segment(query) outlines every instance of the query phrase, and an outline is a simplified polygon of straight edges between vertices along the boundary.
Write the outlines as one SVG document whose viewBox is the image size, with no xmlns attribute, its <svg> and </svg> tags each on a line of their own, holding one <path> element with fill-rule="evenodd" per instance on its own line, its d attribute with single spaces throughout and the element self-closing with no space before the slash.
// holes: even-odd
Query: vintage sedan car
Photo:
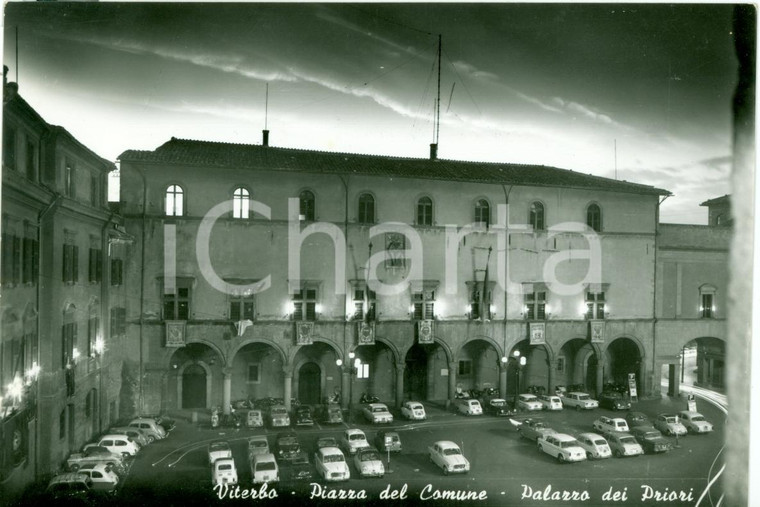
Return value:
<svg viewBox="0 0 760 507">
<path fill-rule="evenodd" d="M 385 473 L 385 468 L 382 462 L 380 455 L 376 449 L 370 448 L 358 450 L 354 458 L 354 465 L 359 473 L 363 477 L 377 477 L 382 478 Z"/>
<path fill-rule="evenodd" d="M 420 402 L 414 401 L 407 401 L 402 404 L 401 411 L 401 415 L 409 420 L 426 420 L 426 413 L 424 407 Z"/>
<path fill-rule="evenodd" d="M 72 453 L 67 460 L 66 464 L 67 468 L 70 472 L 76 472 L 81 467 L 88 464 L 105 464 L 115 466 L 123 467 L 124 463 L 124 457 L 119 453 L 115 453 L 103 447 L 92 445 L 86 445 L 81 453 Z"/>
<path fill-rule="evenodd" d="M 370 447 L 365 434 L 361 429 L 348 429 L 344 431 L 341 440 L 341 444 L 348 454 L 353 455 L 360 449 L 366 448 Z"/>
<path fill-rule="evenodd" d="M 289 431 L 281 432 L 277 434 L 275 447 L 276 455 L 279 459 L 289 460 L 295 458 L 301 451 L 301 447 L 296 433 L 293 430 Z"/>
<path fill-rule="evenodd" d="M 92 482 L 91 489 L 95 491 L 106 491 L 111 492 L 116 488 L 119 482 L 119 477 L 109 465 L 104 464 L 87 464 L 80 467 L 78 473 L 83 474 L 88 476 Z"/>
<path fill-rule="evenodd" d="M 129 437 L 141 448 L 156 440 L 154 437 L 150 435 L 145 431 L 138 428 L 126 426 L 127 427 L 113 427 L 108 430 L 108 434 L 121 434 Z"/>
<path fill-rule="evenodd" d="M 577 438 L 578 443 L 586 452 L 587 459 L 600 459 L 612 457 L 612 453 L 608 443 L 604 437 L 595 433 L 581 433 Z"/>
<path fill-rule="evenodd" d="M 642 447 L 645 453 L 660 453 L 669 451 L 672 447 L 671 443 L 662 436 L 662 433 L 652 426 L 634 426 L 630 432 Z"/>
<path fill-rule="evenodd" d="M 337 447 L 339 446 L 336 438 L 332 437 L 320 437 L 317 441 L 317 449 L 325 447 Z"/>
<path fill-rule="evenodd" d="M 238 476 L 234 460 L 230 457 L 216 459 L 213 463 L 212 468 L 212 483 L 215 487 L 217 485 L 228 484 L 234 485 L 238 483 Z"/>
<path fill-rule="evenodd" d="M 629 427 L 632 428 L 636 426 L 651 426 L 651 423 L 648 417 L 644 413 L 636 411 L 631 411 L 626 414 L 625 419 Z"/>
<path fill-rule="evenodd" d="M 262 435 L 258 436 L 253 436 L 248 439 L 248 451 L 249 459 L 252 459 L 256 455 L 262 454 L 266 454 L 270 453 L 267 437 Z"/>
<path fill-rule="evenodd" d="M 470 470 L 470 463 L 463 455 L 459 447 L 454 442 L 448 441 L 439 441 L 428 447 L 428 453 L 430 461 L 441 468 L 445 476 L 451 473 L 468 473 Z"/>
<path fill-rule="evenodd" d="M 327 482 L 346 481 L 350 479 L 350 471 L 344 455 L 340 449 L 336 447 L 325 447 L 317 450 L 315 454 L 315 466 L 318 474 Z"/>
<path fill-rule="evenodd" d="M 687 429 L 687 431 L 694 433 L 708 433 L 713 431 L 713 425 L 705 419 L 703 415 L 697 412 L 691 411 L 681 411 L 679 414 L 680 421 Z"/>
<path fill-rule="evenodd" d="M 599 407 L 606 408 L 612 410 L 628 410 L 631 408 L 631 404 L 629 400 L 623 398 L 622 394 L 612 391 L 601 393 L 599 400 Z"/>
<path fill-rule="evenodd" d="M 628 432 L 629 428 L 625 419 L 619 418 L 611 418 L 604 416 L 602 416 L 593 422 L 593 428 L 601 433 L 616 432 Z"/>
<path fill-rule="evenodd" d="M 596 400 L 591 398 L 588 393 L 578 392 L 568 392 L 561 399 L 564 406 L 567 407 L 575 407 L 576 410 L 580 410 L 584 409 L 588 410 L 598 408 L 600 403 Z"/>
<path fill-rule="evenodd" d="M 389 423 L 393 423 L 393 416 L 386 405 L 381 403 L 372 403 L 365 405 L 362 409 L 362 413 L 367 421 L 374 424 Z"/>
<path fill-rule="evenodd" d="M 114 453 L 119 453 L 126 457 L 135 455 L 140 447 L 127 436 L 122 434 L 106 434 L 101 436 L 97 444 L 98 446 L 103 447 Z"/>
<path fill-rule="evenodd" d="M 268 415 L 269 423 L 272 428 L 281 427 L 288 427 L 291 423 L 289 415 L 287 410 L 284 405 L 274 405 L 270 407 Z"/>
<path fill-rule="evenodd" d="M 518 428 L 518 431 L 521 437 L 526 439 L 535 441 L 540 437 L 549 434 L 557 433 L 554 429 L 550 428 L 540 419 L 525 419 Z"/>
<path fill-rule="evenodd" d="M 659 414 L 654 422 L 654 426 L 665 434 L 673 436 L 682 436 L 687 434 L 687 429 L 680 421 L 676 414 Z"/>
<path fill-rule="evenodd" d="M 402 452 L 402 447 L 401 440 L 399 434 L 395 431 L 378 431 L 374 440 L 376 448 L 383 452 Z"/>
<path fill-rule="evenodd" d="M 279 472 L 279 468 L 274 455 L 269 453 L 255 455 L 251 461 L 251 472 L 253 484 L 258 484 L 279 482 L 280 478 Z"/>
<path fill-rule="evenodd" d="M 582 461 L 586 460 L 586 452 L 584 448 L 580 446 L 577 440 L 571 435 L 561 433 L 545 434 L 537 439 L 537 446 L 538 450 L 556 458 L 560 463 Z"/>
<path fill-rule="evenodd" d="M 312 415 L 312 411 L 310 407 L 306 405 L 301 405 L 296 409 L 295 414 L 295 422 L 296 426 L 314 426 L 314 420 Z"/>
<path fill-rule="evenodd" d="M 562 410 L 563 408 L 562 402 L 560 397 L 555 395 L 539 395 L 538 398 L 542 405 L 544 410 L 552 410 L 550 411 L 558 410 Z"/>
<path fill-rule="evenodd" d="M 630 433 L 618 432 L 611 432 L 604 435 L 615 457 L 619 457 L 636 456 L 644 454 L 643 448 Z"/>
<path fill-rule="evenodd" d="M 162 439 L 167 436 L 167 432 L 154 418 L 148 417 L 141 417 L 130 420 L 128 426 L 139 428 L 154 436 L 156 440 Z"/>
<path fill-rule="evenodd" d="M 532 394 L 519 394 L 517 402 L 517 409 L 520 410 L 534 411 L 543 409 L 543 404 L 539 401 L 538 397 Z"/>
<path fill-rule="evenodd" d="M 50 481 L 45 491 L 45 497 L 53 501 L 53 504 L 61 503 L 65 505 L 87 505 L 91 503 L 90 497 L 92 485 L 92 482 L 87 475 L 76 473 L 65 473 L 53 477 Z"/>
<path fill-rule="evenodd" d="M 257 427 L 262 427 L 264 423 L 261 410 L 257 409 L 252 409 L 247 412 L 246 421 L 246 426 L 250 428 Z"/>
<path fill-rule="evenodd" d="M 209 464 L 212 465 L 216 460 L 224 458 L 232 458 L 232 452 L 229 443 L 226 441 L 220 441 L 222 440 L 209 443 L 208 448 L 208 452 Z"/>
<path fill-rule="evenodd" d="M 499 398 L 491 398 L 485 405 L 485 409 L 487 413 L 500 417 L 514 415 L 514 412 L 506 400 Z"/>
<path fill-rule="evenodd" d="M 483 413 L 482 408 L 478 400 L 474 399 L 457 399 L 453 401 L 456 411 L 467 416 L 480 415 Z"/>
<path fill-rule="evenodd" d="M 301 452 L 301 453 L 283 466 L 282 473 L 291 481 L 311 481 L 313 477 L 312 468 L 307 455 L 305 452 Z"/>
<path fill-rule="evenodd" d="M 339 424 L 343 423 L 343 414 L 340 405 L 332 403 L 321 406 L 319 409 L 320 419 L 323 423 L 330 424 Z"/>
</svg>

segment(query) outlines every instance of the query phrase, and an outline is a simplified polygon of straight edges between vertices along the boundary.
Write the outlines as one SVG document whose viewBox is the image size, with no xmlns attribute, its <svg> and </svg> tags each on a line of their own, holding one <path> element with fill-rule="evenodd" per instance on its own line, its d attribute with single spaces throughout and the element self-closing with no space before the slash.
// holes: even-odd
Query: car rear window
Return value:
<svg viewBox="0 0 760 507">
<path fill-rule="evenodd" d="M 274 462 L 268 461 L 264 461 L 266 462 L 261 462 L 256 465 L 256 471 L 271 471 L 276 469 L 276 466 Z"/>
<path fill-rule="evenodd" d="M 604 440 L 595 440 L 593 443 L 598 446 L 608 445 L 606 444 L 608 443 Z"/>
<path fill-rule="evenodd" d="M 626 436 L 619 439 L 619 441 L 623 444 L 629 444 L 636 443 L 636 441 L 634 437 L 630 436 Z"/>
</svg>

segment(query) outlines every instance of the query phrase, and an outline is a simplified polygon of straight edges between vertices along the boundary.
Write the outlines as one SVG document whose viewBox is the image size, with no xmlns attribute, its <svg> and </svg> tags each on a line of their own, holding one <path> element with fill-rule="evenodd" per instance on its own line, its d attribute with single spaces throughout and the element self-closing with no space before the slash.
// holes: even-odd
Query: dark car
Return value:
<svg viewBox="0 0 760 507">
<path fill-rule="evenodd" d="M 311 464 L 306 453 L 301 452 L 293 458 L 290 462 L 283 465 L 282 473 L 292 481 L 311 481 L 313 477 L 313 472 Z"/>
<path fill-rule="evenodd" d="M 636 426 L 630 429 L 630 432 L 643 448 L 645 453 L 660 453 L 669 451 L 672 447 L 671 443 L 666 439 L 663 436 L 660 431 L 650 425 L 651 426 Z"/>
<path fill-rule="evenodd" d="M 313 426 L 314 422 L 311 409 L 309 406 L 302 405 L 297 408 L 295 412 L 295 422 L 296 426 Z"/>
<path fill-rule="evenodd" d="M 554 429 L 550 428 L 540 419 L 525 419 L 518 429 L 520 436 L 527 439 L 536 441 L 541 437 L 551 434 L 557 433 Z"/>
<path fill-rule="evenodd" d="M 276 440 L 276 445 L 275 449 L 277 458 L 282 459 L 289 460 L 293 459 L 300 454 L 301 449 L 297 434 L 293 431 L 287 431 L 285 432 L 278 433 Z"/>
<path fill-rule="evenodd" d="M 632 428 L 638 426 L 651 426 L 651 422 L 647 416 L 643 412 L 631 411 L 626 414 L 625 419 L 629 427 Z"/>
<path fill-rule="evenodd" d="M 381 451 L 386 453 L 389 449 L 392 452 L 401 452 L 402 448 L 400 437 L 396 431 L 378 431 L 375 438 L 375 447 Z"/>
<path fill-rule="evenodd" d="M 320 420 L 325 423 L 332 424 L 339 424 L 343 422 L 343 416 L 341 407 L 337 404 L 329 403 L 331 404 L 321 405 L 319 412 L 320 416 Z"/>
<path fill-rule="evenodd" d="M 507 416 L 514 415 L 516 411 L 514 411 L 506 400 L 498 398 L 493 398 L 488 401 L 484 406 L 486 413 L 497 416 Z"/>
<path fill-rule="evenodd" d="M 602 393 L 599 397 L 599 407 L 606 408 L 612 410 L 627 410 L 631 408 L 631 404 L 630 401 L 625 399 L 620 393 L 612 391 L 608 391 Z"/>
</svg>

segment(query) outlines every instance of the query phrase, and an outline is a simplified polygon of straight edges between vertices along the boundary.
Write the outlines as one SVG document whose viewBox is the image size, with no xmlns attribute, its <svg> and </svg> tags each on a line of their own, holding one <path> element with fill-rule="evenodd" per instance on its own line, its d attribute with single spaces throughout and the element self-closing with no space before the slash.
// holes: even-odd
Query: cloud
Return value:
<svg viewBox="0 0 760 507">
<path fill-rule="evenodd" d="M 464 74 L 474 79 L 490 81 L 494 82 L 498 81 L 498 77 L 496 74 L 486 71 L 480 70 L 468 63 L 463 61 L 458 61 L 451 63 L 457 72 Z"/>
</svg>

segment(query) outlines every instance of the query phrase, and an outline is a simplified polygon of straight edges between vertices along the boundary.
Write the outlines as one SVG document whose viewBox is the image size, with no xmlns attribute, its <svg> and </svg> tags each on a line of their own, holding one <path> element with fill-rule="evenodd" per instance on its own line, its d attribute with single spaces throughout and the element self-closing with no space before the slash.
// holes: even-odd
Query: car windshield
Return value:
<svg viewBox="0 0 760 507">
<path fill-rule="evenodd" d="M 694 422 L 701 422 L 705 421 L 705 418 L 703 416 L 699 415 L 698 416 L 694 416 L 690 419 Z"/>
<path fill-rule="evenodd" d="M 598 446 L 602 446 L 607 445 L 607 442 L 605 440 L 601 440 L 601 439 L 599 440 L 594 440 L 593 443 Z"/>
<path fill-rule="evenodd" d="M 255 447 L 263 448 L 268 446 L 268 443 L 264 441 L 250 441 L 249 444 L 250 446 Z"/>
<path fill-rule="evenodd" d="M 619 427 L 625 427 L 626 425 L 625 421 L 615 421 L 615 425 Z"/>
<path fill-rule="evenodd" d="M 589 395 L 583 394 L 579 394 L 581 395 L 577 395 L 577 399 L 580 400 L 588 400 L 590 399 Z"/>
<path fill-rule="evenodd" d="M 225 443 L 212 443 L 210 446 L 210 451 L 225 451 L 229 449 L 229 446 Z"/>
<path fill-rule="evenodd" d="M 318 441 L 318 445 L 324 447 L 333 446 L 337 446 L 336 442 L 334 438 L 323 438 L 325 439 L 321 439 Z"/>
<path fill-rule="evenodd" d="M 340 454 L 331 454 L 325 456 L 323 461 L 327 463 L 333 463 L 344 462 L 344 457 Z"/>
<path fill-rule="evenodd" d="M 378 413 L 386 412 L 387 411 L 385 408 L 381 407 L 375 407 L 374 409 L 373 407 L 373 412 Z"/>
<path fill-rule="evenodd" d="M 372 451 L 374 452 L 366 452 L 361 454 L 360 459 L 362 461 L 378 461 L 380 460 L 379 456 L 376 452 Z"/>
<path fill-rule="evenodd" d="M 545 424 L 543 422 L 537 421 L 532 424 L 533 428 L 537 429 L 546 428 Z"/>
<path fill-rule="evenodd" d="M 563 441 L 560 446 L 563 448 L 567 448 L 579 446 L 577 440 L 570 440 L 568 441 Z"/>
<path fill-rule="evenodd" d="M 423 408 L 422 405 L 417 404 L 413 404 L 412 406 L 411 404 L 411 408 L 415 410 L 418 410 Z"/>
<path fill-rule="evenodd" d="M 298 445 L 298 441 L 296 437 L 283 437 L 278 440 L 278 443 L 281 447 L 286 446 L 294 446 Z"/>
<path fill-rule="evenodd" d="M 497 407 L 501 407 L 506 406 L 506 402 L 503 400 L 493 400 L 489 403 L 493 406 Z"/>
<path fill-rule="evenodd" d="M 448 448 L 444 449 L 443 454 L 447 456 L 456 455 L 461 455 L 461 451 L 457 448 Z"/>
<path fill-rule="evenodd" d="M 618 393 L 612 392 L 614 393 L 608 393 L 606 394 L 607 398 L 615 399 L 619 399 L 623 397 Z"/>
<path fill-rule="evenodd" d="M 625 444 L 631 444 L 636 443 L 636 441 L 634 437 L 630 436 L 624 436 L 626 437 L 622 437 L 619 439 L 620 443 Z"/>
<path fill-rule="evenodd" d="M 658 438 L 662 435 L 658 432 L 648 432 L 644 434 L 644 438 L 651 439 Z"/>
<path fill-rule="evenodd" d="M 256 465 L 256 471 L 271 471 L 276 469 L 276 466 L 274 462 L 270 461 L 264 461 L 266 462 L 261 462 Z"/>
<path fill-rule="evenodd" d="M 332 408 L 328 410 L 328 413 L 331 415 L 341 414 L 341 410 L 338 408 Z"/>
<path fill-rule="evenodd" d="M 353 441 L 361 441 L 366 440 L 365 436 L 362 434 L 356 433 L 349 435 L 349 439 Z"/>
<path fill-rule="evenodd" d="M 231 468 L 233 467 L 229 464 L 220 464 L 218 468 L 218 469 L 224 471 L 233 469 Z"/>
<path fill-rule="evenodd" d="M 665 422 L 670 423 L 668 424 L 676 423 L 677 421 L 676 417 L 666 417 L 664 418 Z"/>
<path fill-rule="evenodd" d="M 274 415 L 287 415 L 287 413 L 286 409 L 282 408 L 274 408 L 271 410 L 271 414 Z"/>
</svg>

